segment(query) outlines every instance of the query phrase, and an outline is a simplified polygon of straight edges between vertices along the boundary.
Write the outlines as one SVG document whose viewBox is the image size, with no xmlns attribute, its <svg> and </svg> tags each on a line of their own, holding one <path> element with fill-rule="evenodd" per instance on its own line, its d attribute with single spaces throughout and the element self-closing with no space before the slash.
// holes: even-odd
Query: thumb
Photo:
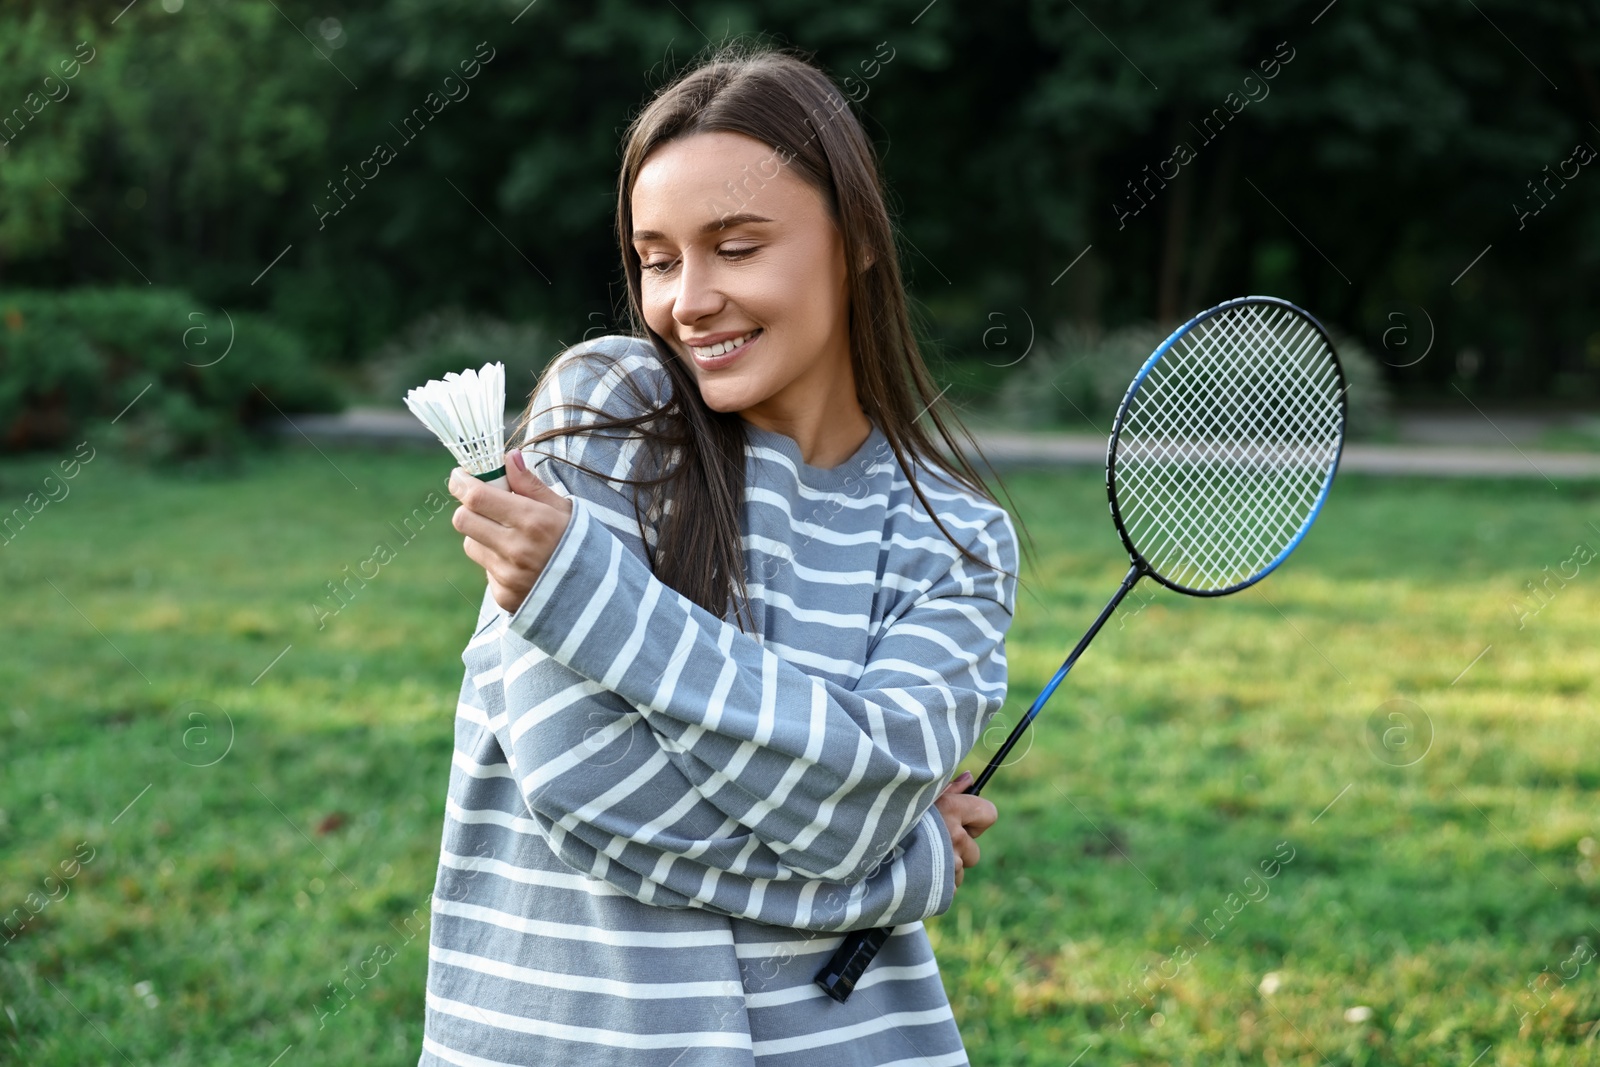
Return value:
<svg viewBox="0 0 1600 1067">
<path fill-rule="evenodd" d="M 538 478 L 528 467 L 523 452 L 519 449 L 513 449 L 506 454 L 506 467 L 508 486 L 515 494 L 548 503 L 565 499 Z"/>
</svg>

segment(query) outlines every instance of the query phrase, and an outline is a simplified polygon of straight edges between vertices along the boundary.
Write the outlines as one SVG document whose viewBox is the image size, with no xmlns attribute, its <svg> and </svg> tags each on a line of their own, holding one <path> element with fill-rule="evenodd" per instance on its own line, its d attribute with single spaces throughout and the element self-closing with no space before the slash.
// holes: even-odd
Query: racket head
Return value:
<svg viewBox="0 0 1600 1067">
<path fill-rule="evenodd" d="M 1341 455 L 1347 421 L 1346 380 L 1332 341 L 1318 320 L 1289 301 L 1269 296 L 1247 296 L 1219 303 L 1174 330 L 1141 367 L 1122 399 L 1108 443 L 1106 481 L 1109 506 L 1119 534 L 1135 566 L 1165 586 L 1190 596 L 1221 596 L 1245 589 L 1276 569 L 1301 542 L 1327 500 Z"/>
</svg>

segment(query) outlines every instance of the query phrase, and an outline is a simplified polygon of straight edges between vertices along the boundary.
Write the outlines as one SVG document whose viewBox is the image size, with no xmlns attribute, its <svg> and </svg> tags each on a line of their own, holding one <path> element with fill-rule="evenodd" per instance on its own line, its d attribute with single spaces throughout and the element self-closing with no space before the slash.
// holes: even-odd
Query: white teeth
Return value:
<svg viewBox="0 0 1600 1067">
<path fill-rule="evenodd" d="M 691 350 L 694 355 L 701 358 L 713 358 L 727 353 L 745 343 L 760 330 L 754 330 L 738 338 L 705 347 L 699 347 L 691 346 Z"/>
</svg>

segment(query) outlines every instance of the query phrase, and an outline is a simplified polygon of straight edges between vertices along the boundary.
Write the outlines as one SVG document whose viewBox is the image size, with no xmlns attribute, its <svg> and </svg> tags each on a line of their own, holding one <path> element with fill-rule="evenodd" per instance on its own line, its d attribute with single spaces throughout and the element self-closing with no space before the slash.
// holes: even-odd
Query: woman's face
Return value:
<svg viewBox="0 0 1600 1067">
<path fill-rule="evenodd" d="M 660 145 L 645 161 L 631 191 L 634 248 L 640 259 L 643 310 L 649 327 L 666 340 L 697 381 L 707 407 L 720 412 L 737 411 L 756 424 L 776 430 L 811 423 L 824 411 L 858 411 L 850 362 L 847 277 L 842 239 L 819 192 L 784 165 L 775 149 L 746 135 L 720 131 L 696 134 Z M 742 345 L 717 357 L 701 350 L 726 340 Z"/>
</svg>

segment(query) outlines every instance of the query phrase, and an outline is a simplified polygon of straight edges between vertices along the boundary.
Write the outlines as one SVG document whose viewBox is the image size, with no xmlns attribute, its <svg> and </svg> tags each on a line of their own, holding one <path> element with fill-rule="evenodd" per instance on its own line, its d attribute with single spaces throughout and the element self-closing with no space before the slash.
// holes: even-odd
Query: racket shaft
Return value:
<svg viewBox="0 0 1600 1067">
<path fill-rule="evenodd" d="M 965 792 L 977 794 L 1001 765 L 1043 706 L 1126 596 L 1145 572 L 1136 562 L 1130 568 L 1119 587 L 1027 712 L 1015 727 L 972 786 Z"/>
<path fill-rule="evenodd" d="M 964 793 L 977 795 L 1004 760 L 1038 712 L 1144 572 L 1136 562 L 1131 567 L 1118 589 L 1080 640 L 1021 721 L 1017 725 L 977 779 Z M 815 982 L 835 1001 L 842 1003 L 847 1000 L 864 971 L 893 932 L 893 927 L 849 932 L 828 962 L 815 976 Z"/>
</svg>

